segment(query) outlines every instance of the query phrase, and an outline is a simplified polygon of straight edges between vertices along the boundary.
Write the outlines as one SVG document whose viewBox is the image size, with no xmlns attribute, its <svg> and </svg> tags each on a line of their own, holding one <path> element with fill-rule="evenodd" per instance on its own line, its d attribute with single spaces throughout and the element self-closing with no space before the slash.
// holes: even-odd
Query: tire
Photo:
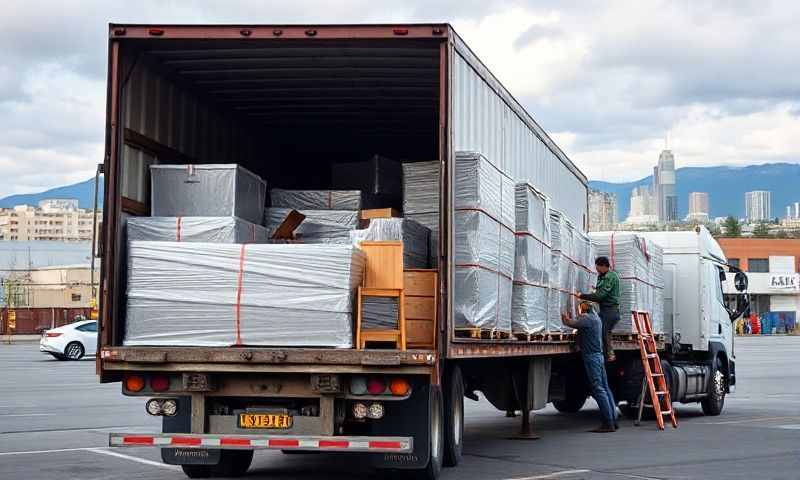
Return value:
<svg viewBox="0 0 800 480">
<path fill-rule="evenodd" d="M 67 359 L 68 358 L 63 355 L 51 352 L 47 352 L 54 358 L 59 361 L 66 361 Z"/>
<path fill-rule="evenodd" d="M 437 480 L 440 475 L 442 467 L 444 452 L 444 436 L 443 403 L 441 390 L 431 386 L 431 408 L 430 455 L 428 464 L 423 469 L 409 471 L 411 477 L 417 480 Z"/>
<path fill-rule="evenodd" d="M 464 388 L 463 377 L 459 366 L 455 365 L 451 370 L 445 385 L 444 397 L 444 448 L 443 465 L 446 467 L 453 467 L 457 466 L 461 459 L 463 448 L 464 414 Z"/>
<path fill-rule="evenodd" d="M 80 342 L 70 342 L 65 348 L 64 353 L 65 357 L 70 360 L 80 360 L 84 356 L 85 350 L 83 346 Z"/>
<path fill-rule="evenodd" d="M 708 396 L 701 401 L 701 407 L 704 414 L 708 416 L 719 416 L 723 410 L 726 391 L 725 379 L 723 373 L 718 367 L 718 361 L 715 359 L 712 374 L 711 384 L 709 389 Z"/>
<path fill-rule="evenodd" d="M 583 385 L 573 381 L 566 384 L 564 400 L 555 400 L 552 402 L 557 411 L 564 413 L 576 413 L 581 410 L 587 399 L 588 395 Z"/>
<path fill-rule="evenodd" d="M 213 476 L 218 477 L 240 477 L 246 474 L 252 462 L 254 452 L 251 450 L 221 450 L 220 463 L 210 466 L 210 471 Z"/>
<path fill-rule="evenodd" d="M 644 377 L 643 371 L 639 379 L 639 389 L 634 400 L 628 400 L 625 405 L 620 407 L 621 412 L 627 419 L 636 420 L 638 416 L 638 404 L 641 391 L 641 382 Z M 664 373 L 664 378 L 667 385 L 667 389 L 670 393 L 670 397 L 674 404 L 673 394 L 675 390 L 675 386 L 673 385 L 672 368 L 670 364 L 665 360 L 661 360 L 661 366 Z M 655 413 L 652 407 L 644 407 L 642 414 L 642 420 L 649 421 L 655 420 Z M 639 364 L 639 369 L 642 370 L 641 364 Z M 649 393 L 646 393 L 646 394 L 649 399 Z"/>
<path fill-rule="evenodd" d="M 211 475 L 211 466 L 207 465 L 180 465 L 185 475 L 189 478 L 209 478 Z"/>
</svg>

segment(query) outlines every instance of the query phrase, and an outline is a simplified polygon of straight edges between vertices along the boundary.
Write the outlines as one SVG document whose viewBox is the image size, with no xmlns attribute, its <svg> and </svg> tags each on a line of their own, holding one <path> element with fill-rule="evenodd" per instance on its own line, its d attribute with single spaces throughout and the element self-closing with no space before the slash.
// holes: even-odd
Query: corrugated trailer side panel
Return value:
<svg viewBox="0 0 800 480">
<path fill-rule="evenodd" d="M 480 151 L 518 181 L 528 181 L 550 197 L 553 207 L 568 215 L 576 224 L 585 226 L 587 207 L 587 193 L 586 178 L 534 122 L 523 109 L 459 39 L 455 36 L 455 47 L 453 51 L 451 86 L 453 149 Z"/>
</svg>

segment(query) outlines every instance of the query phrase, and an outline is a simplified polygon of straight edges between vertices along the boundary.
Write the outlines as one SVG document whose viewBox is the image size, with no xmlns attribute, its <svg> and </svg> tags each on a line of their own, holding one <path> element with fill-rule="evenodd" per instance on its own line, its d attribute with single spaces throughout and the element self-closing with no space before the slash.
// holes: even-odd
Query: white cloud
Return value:
<svg viewBox="0 0 800 480">
<path fill-rule="evenodd" d="M 33 191 L 87 178 L 102 158 L 105 103 L 106 30 L 108 22 L 213 23 L 294 23 L 450 21 L 474 50 L 592 179 L 629 180 L 649 174 L 669 131 L 678 166 L 800 161 L 800 80 L 800 62 L 796 62 L 800 31 L 796 26 L 800 4 L 789 0 L 760 3 L 729 2 L 490 0 L 378 2 L 364 0 L 271 2 L 251 0 L 182 3 L 145 0 L 134 9 L 123 3 L 92 0 L 80 2 L 19 2 L 6 7 L 0 22 L 0 167 L 4 175 L 0 195 Z"/>
</svg>

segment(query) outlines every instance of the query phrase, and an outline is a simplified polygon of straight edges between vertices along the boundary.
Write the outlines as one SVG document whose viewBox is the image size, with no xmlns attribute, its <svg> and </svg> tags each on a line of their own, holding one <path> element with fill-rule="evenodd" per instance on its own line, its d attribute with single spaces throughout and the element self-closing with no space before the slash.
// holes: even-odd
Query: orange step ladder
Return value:
<svg viewBox="0 0 800 480">
<path fill-rule="evenodd" d="M 646 405 L 653 408 L 657 424 L 660 430 L 665 430 L 664 416 L 669 415 L 673 427 L 677 429 L 677 423 L 669 391 L 657 349 L 655 338 L 652 329 L 649 312 L 632 311 L 633 321 L 638 338 L 642 363 L 644 368 L 644 376 L 639 403 L 638 417 L 635 423 L 637 427 L 641 421 L 645 400 L 645 395 L 649 391 L 651 405 Z"/>
</svg>

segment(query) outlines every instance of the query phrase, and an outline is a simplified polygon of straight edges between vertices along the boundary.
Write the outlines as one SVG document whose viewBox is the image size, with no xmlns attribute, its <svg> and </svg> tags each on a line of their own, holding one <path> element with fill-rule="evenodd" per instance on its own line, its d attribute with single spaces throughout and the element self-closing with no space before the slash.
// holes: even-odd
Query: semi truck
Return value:
<svg viewBox="0 0 800 480">
<path fill-rule="evenodd" d="M 109 25 L 103 216 L 98 242 L 101 258 L 97 371 L 101 382 L 120 382 L 123 395 L 143 397 L 147 414 L 163 417 L 161 431 L 148 433 L 116 432 L 109 435 L 110 446 L 160 447 L 163 462 L 181 466 L 189 478 L 245 473 L 256 449 L 278 449 L 288 453 L 316 451 L 357 453 L 378 469 L 402 470 L 422 478 L 437 478 L 443 467 L 457 466 L 462 455 L 465 398 L 477 399 L 477 391 L 501 411 L 521 411 L 521 434 L 530 434 L 530 412 L 551 403 L 562 413 L 580 410 L 588 395 L 579 353 L 571 335 L 528 338 L 461 338 L 453 326 L 453 204 L 455 151 L 480 151 L 516 180 L 528 180 L 550 198 L 552 206 L 587 230 L 587 179 L 447 23 L 400 25 Z M 151 213 L 148 167 L 155 164 L 236 163 L 284 188 L 330 188 L 329 163 L 365 157 L 377 152 L 392 158 L 440 162 L 439 243 L 434 255 L 438 263 L 436 321 L 429 346 L 406 349 L 343 349 L 234 346 L 230 347 L 124 346 L 126 295 L 126 220 Z M 727 311 L 721 301 L 720 279 L 733 270 L 739 286 L 746 287 L 746 278 L 727 264 L 717 242 L 702 228 L 695 232 L 647 234 L 664 247 L 669 271 L 667 329 L 659 339 L 675 402 L 702 402 L 706 414 L 720 414 L 725 397 L 736 385 L 731 319 L 740 313 Z M 617 397 L 631 405 L 638 403 L 642 377 L 637 340 L 632 334 L 613 337 L 620 359 L 611 374 Z"/>
</svg>

